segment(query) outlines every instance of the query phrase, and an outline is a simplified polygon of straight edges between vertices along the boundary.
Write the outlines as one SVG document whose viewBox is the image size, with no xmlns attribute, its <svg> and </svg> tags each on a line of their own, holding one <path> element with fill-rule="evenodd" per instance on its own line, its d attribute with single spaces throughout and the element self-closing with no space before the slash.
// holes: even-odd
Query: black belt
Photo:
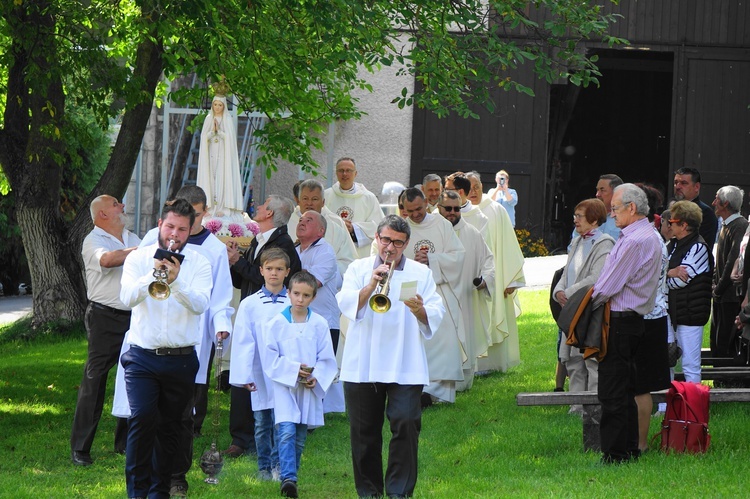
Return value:
<svg viewBox="0 0 750 499">
<path fill-rule="evenodd" d="M 642 317 L 642 315 L 634 311 L 611 311 L 610 313 L 610 317 L 613 318 L 631 318 Z"/>
<path fill-rule="evenodd" d="M 101 310 L 119 315 L 125 315 L 130 316 L 132 311 L 119 309 L 91 301 L 90 304 L 93 309 Z"/>
<path fill-rule="evenodd" d="M 193 346 L 188 346 L 186 347 L 162 347 L 154 349 L 149 349 L 138 347 L 142 350 L 159 356 L 179 356 L 192 354 L 196 348 Z"/>
</svg>

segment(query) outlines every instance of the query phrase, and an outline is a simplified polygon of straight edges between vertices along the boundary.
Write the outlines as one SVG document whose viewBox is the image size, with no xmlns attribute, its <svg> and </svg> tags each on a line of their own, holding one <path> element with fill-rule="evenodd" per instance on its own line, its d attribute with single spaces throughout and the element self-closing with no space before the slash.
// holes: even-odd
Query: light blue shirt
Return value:
<svg viewBox="0 0 750 499">
<path fill-rule="evenodd" d="M 515 207 L 518 202 L 518 196 L 516 190 L 509 188 L 508 192 L 511 196 L 512 200 L 508 201 L 503 193 L 500 193 L 496 201 L 507 211 L 513 227 L 515 228 L 516 223 L 515 214 Z"/>
</svg>

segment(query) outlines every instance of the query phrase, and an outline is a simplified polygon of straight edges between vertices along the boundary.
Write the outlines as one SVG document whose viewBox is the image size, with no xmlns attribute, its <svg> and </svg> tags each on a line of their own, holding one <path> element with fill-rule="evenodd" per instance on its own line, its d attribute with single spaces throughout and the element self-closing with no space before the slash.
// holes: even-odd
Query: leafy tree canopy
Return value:
<svg viewBox="0 0 750 499">
<path fill-rule="evenodd" d="M 0 166 L 16 196 L 17 216 L 32 274 L 35 314 L 39 321 L 81 317 L 85 296 L 78 248 L 91 223 L 85 205 L 103 191 L 120 197 L 128 185 L 161 76 L 172 78 L 192 73 L 205 82 L 225 79 L 245 110 L 264 112 L 271 120 L 261 133 L 262 162 L 272 169 L 277 158 L 315 170 L 310 147 L 323 147 L 317 135 L 330 120 L 360 117 L 353 89 L 373 90 L 362 75 L 395 64 L 401 74 L 419 80 L 418 95 L 406 90 L 393 97 L 395 106 L 417 105 L 444 116 L 451 112 L 476 118 L 472 105 L 481 104 L 492 110 L 491 90 L 498 87 L 532 94 L 531 89 L 514 80 L 512 70 L 522 64 L 533 64 L 536 74 L 550 82 L 561 77 L 581 85 L 595 84 L 598 71 L 579 44 L 590 37 L 610 44 L 625 42 L 605 34 L 608 24 L 616 20 L 600 6 L 583 0 L 364 0 L 86 0 L 13 0 L 0 4 L 0 86 L 2 121 L 0 132 Z M 92 139 L 74 118 L 67 102 L 89 109 L 95 125 L 104 130 L 113 116 L 121 117 L 121 130 L 103 174 L 85 198 L 72 199 L 62 194 L 66 182 L 86 182 L 83 165 L 97 161 Z M 204 88 L 177 90 L 171 98 L 185 106 L 203 102 Z"/>
</svg>

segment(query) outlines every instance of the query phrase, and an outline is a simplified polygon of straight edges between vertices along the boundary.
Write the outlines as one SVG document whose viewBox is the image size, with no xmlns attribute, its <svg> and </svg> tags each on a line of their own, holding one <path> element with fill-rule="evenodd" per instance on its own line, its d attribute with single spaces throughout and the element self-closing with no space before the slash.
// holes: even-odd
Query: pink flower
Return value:
<svg viewBox="0 0 750 499">
<path fill-rule="evenodd" d="M 228 227 L 228 229 L 232 237 L 243 237 L 244 235 L 244 231 L 241 225 L 237 223 L 230 223 Z"/>
<path fill-rule="evenodd" d="M 255 221 L 252 221 L 246 224 L 246 226 L 248 231 L 249 231 L 255 236 L 260 233 L 260 229 L 258 225 Z"/>
<path fill-rule="evenodd" d="M 211 219 L 205 224 L 205 228 L 208 230 L 213 234 L 215 234 L 220 231 L 223 225 L 223 223 L 218 219 Z"/>
</svg>

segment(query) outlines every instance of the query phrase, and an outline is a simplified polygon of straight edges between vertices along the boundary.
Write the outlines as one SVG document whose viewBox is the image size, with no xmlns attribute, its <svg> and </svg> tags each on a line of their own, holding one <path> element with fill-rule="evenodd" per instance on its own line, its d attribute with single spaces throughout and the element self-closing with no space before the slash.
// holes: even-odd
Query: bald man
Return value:
<svg viewBox="0 0 750 499">
<path fill-rule="evenodd" d="M 90 202 L 90 213 L 95 226 L 83 241 L 82 254 L 86 275 L 88 304 L 85 315 L 85 324 L 88 340 L 88 353 L 83 376 L 79 389 L 71 435 L 71 460 L 77 466 L 90 466 L 93 462 L 90 452 L 103 407 L 108 373 L 118 360 L 124 336 L 130 325 L 130 309 L 119 300 L 120 284 L 123 264 L 128 254 L 137 248 L 140 239 L 125 228 L 124 205 L 110 195 L 101 195 Z M 124 453 L 127 428 L 125 419 L 119 419 L 115 436 L 115 451 Z"/>
</svg>

